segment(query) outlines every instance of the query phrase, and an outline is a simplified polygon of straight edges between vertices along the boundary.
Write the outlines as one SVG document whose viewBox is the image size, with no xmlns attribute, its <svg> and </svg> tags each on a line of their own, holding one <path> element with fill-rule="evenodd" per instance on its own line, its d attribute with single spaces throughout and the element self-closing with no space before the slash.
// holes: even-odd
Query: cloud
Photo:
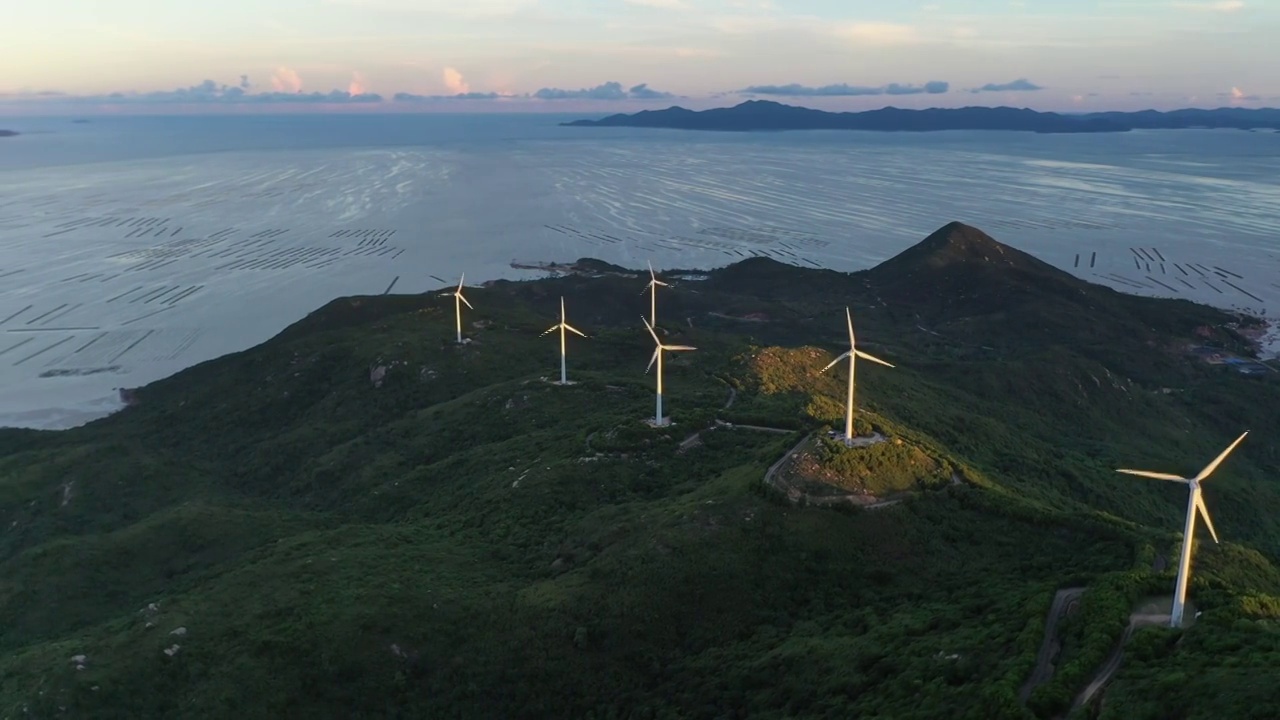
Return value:
<svg viewBox="0 0 1280 720">
<path fill-rule="evenodd" d="M 671 94 L 650 89 L 647 84 L 642 83 L 633 87 L 629 90 L 624 89 L 621 83 L 610 81 L 592 88 L 569 90 L 557 88 L 541 88 L 529 97 L 542 100 L 562 100 L 575 99 L 598 100 L 653 99 L 657 99 L 675 97 Z"/>
<path fill-rule="evenodd" d="M 888 95 L 935 94 L 947 93 L 950 87 L 949 83 L 941 81 L 931 81 L 921 85 L 891 83 L 881 86 L 852 86 L 844 83 L 815 87 L 805 86 L 793 83 L 785 85 L 763 85 L 751 86 L 737 92 L 741 94 L 769 95 L 795 97 L 834 97 Z"/>
<path fill-rule="evenodd" d="M 274 91 L 278 93 L 286 92 L 291 93 L 300 93 L 302 86 L 302 82 L 300 77 L 297 72 L 287 67 L 282 66 L 276 69 L 271 78 L 271 85 Z"/>
<path fill-rule="evenodd" d="M 1175 7 L 1185 10 L 1204 12 L 1229 13 L 1233 13 L 1244 9 L 1247 5 L 1241 0 L 1218 0 L 1209 2 L 1177 2 L 1173 3 Z"/>
<path fill-rule="evenodd" d="M 67 97 L 69 94 L 61 91 L 35 91 L 26 89 L 15 91 L 0 91 L 0 99 L 9 99 L 26 100 L 39 99 L 60 98 Z"/>
<path fill-rule="evenodd" d="M 646 83 L 635 84 L 628 89 L 618 82 L 607 82 L 593 88 L 571 90 L 544 88 L 534 93 L 484 92 L 472 91 L 455 69 L 447 68 L 453 72 L 451 84 L 462 92 L 433 95 L 398 92 L 388 98 L 368 92 L 362 74 L 354 72 L 347 90 L 335 89 L 328 92 L 310 92 L 292 91 L 301 83 L 293 82 L 297 75 L 278 72 L 273 76 L 272 86 L 287 89 L 261 92 L 248 92 L 251 86 L 247 75 L 240 75 L 238 85 L 228 85 L 209 80 L 187 87 L 170 90 L 143 92 L 129 91 L 89 95 L 70 95 L 63 92 L 24 90 L 0 93 L 0 101 L 41 102 L 82 105 L 215 104 L 257 105 L 277 103 L 292 104 L 377 104 L 386 101 L 397 103 L 422 103 L 463 100 L 478 101 L 538 101 L 574 99 L 583 100 L 626 100 L 641 101 L 674 98 L 674 94 L 653 89 Z"/>
<path fill-rule="evenodd" d="M 672 93 L 653 90 L 649 88 L 647 83 L 641 83 L 631 88 L 628 92 L 630 97 L 634 99 L 664 99 L 676 97 Z"/>
<path fill-rule="evenodd" d="M 1262 100 L 1261 96 L 1254 94 L 1249 94 L 1237 87 L 1233 86 L 1229 93 L 1218 93 L 1218 97 L 1228 97 L 1234 102 L 1249 102 Z"/>
<path fill-rule="evenodd" d="M 501 95 L 494 92 L 471 92 L 448 95 L 423 95 L 400 92 L 394 94 L 392 98 L 394 102 L 410 103 L 455 100 L 494 100 L 506 97 L 515 97 Z"/>
<path fill-rule="evenodd" d="M 442 72 L 442 79 L 445 86 L 451 95 L 465 95 L 470 93 L 469 85 L 459 71 L 452 67 L 445 67 Z"/>
<path fill-rule="evenodd" d="M 358 72 L 353 72 L 351 80 L 348 87 L 348 93 L 353 96 L 360 96 L 366 94 L 366 88 L 363 76 Z"/>
<path fill-rule="evenodd" d="M 276 91 L 259 93 L 246 92 L 247 76 L 242 76 L 238 86 L 228 86 L 208 79 L 193 86 L 171 90 L 146 92 L 118 92 L 102 95 L 57 95 L 58 101 L 80 104 L 114 105 L 135 104 L 254 104 L 277 103 L 309 103 L 322 104 L 375 103 L 383 101 L 381 95 L 366 93 L 355 93 L 335 89 L 327 93 L 313 92 L 309 93 Z"/>
<path fill-rule="evenodd" d="M 1036 91 L 1044 89 L 1043 87 L 1035 84 L 1024 78 L 1020 78 L 1008 83 L 991 83 L 969 90 L 973 93 L 988 92 L 1007 92 Z"/>
</svg>

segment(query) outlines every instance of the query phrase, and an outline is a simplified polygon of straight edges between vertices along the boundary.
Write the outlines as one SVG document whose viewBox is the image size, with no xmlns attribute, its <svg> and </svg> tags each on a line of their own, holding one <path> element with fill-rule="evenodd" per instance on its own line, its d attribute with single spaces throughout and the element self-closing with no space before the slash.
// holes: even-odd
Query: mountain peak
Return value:
<svg viewBox="0 0 1280 720">
<path fill-rule="evenodd" d="M 999 242 L 978 228 L 956 221 L 946 224 L 918 243 L 870 270 L 868 278 L 890 297 L 906 302 L 942 297 L 953 303 L 963 298 L 963 304 L 990 310 L 1032 295 L 1049 294 L 1077 294 L 1087 283 L 1029 254 Z"/>
<path fill-rule="evenodd" d="M 1016 264 L 1023 259 L 1034 259 L 1021 252 L 1002 244 L 978 228 L 956 221 L 952 221 L 941 227 L 911 249 L 919 252 L 919 259 L 930 266 L 937 267 L 957 262 L 967 262 L 978 261 L 1005 264 Z"/>
</svg>

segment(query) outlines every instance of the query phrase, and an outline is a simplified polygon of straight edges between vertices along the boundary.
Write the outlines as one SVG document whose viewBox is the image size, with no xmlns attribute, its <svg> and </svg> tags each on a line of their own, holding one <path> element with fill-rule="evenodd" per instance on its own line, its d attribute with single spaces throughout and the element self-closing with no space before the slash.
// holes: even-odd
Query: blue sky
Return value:
<svg viewBox="0 0 1280 720">
<path fill-rule="evenodd" d="M 0 107 L 8 110 L 206 108 L 260 109 L 265 107 L 448 110 L 467 109 L 619 110 L 680 104 L 691 107 L 726 105 L 754 96 L 829 108 L 907 107 L 1008 104 L 1052 110 L 1280 104 L 1280 3 L 1275 0 L 1126 0 L 962 0 L 918 3 L 895 0 L 104 0 L 44 0 L 10 3 L 0 27 Z"/>
</svg>

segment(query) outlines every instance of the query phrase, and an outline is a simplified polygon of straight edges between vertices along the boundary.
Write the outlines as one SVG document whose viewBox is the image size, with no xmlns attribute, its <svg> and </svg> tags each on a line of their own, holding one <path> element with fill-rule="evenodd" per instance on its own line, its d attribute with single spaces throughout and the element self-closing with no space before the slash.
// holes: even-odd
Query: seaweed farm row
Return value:
<svg viewBox="0 0 1280 720">
<path fill-rule="evenodd" d="M 204 334 L 200 329 L 127 329 L 101 331 L 87 328 L 82 332 L 55 339 L 30 336 L 0 344 L 0 361 L 15 367 L 31 364 L 47 367 L 64 366 L 52 371 L 41 373 L 41 377 L 73 376 L 121 371 L 120 362 L 157 362 L 177 360 Z"/>
</svg>

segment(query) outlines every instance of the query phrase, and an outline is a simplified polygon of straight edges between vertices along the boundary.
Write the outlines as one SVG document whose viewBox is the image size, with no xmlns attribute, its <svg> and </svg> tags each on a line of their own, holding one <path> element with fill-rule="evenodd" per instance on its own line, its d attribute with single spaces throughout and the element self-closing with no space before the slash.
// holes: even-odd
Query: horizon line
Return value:
<svg viewBox="0 0 1280 720">
<path fill-rule="evenodd" d="M 632 109 L 584 109 L 572 110 L 541 104 L 518 106 L 504 103 L 498 109 L 489 100 L 444 98 L 432 103 L 387 101 L 354 103 L 230 103 L 208 102 L 186 103 L 107 103 L 77 106 L 70 103 L 0 102 L 0 118 L 8 119 L 70 117 L 140 117 L 252 115 L 479 115 L 628 115 L 677 109 L 695 113 L 734 108 L 754 103 L 766 103 L 832 114 L 859 114 L 890 110 L 912 113 L 972 109 L 1011 109 L 1063 115 L 1088 115 L 1108 113 L 1135 114 L 1152 112 L 1163 114 L 1190 111 L 1280 112 L 1280 106 L 1241 107 L 1228 105 L 1202 106 L 1184 105 L 1162 110 L 1151 107 L 1131 110 L 1111 109 L 1078 109 L 1044 110 L 1024 105 L 967 105 L 914 108 L 892 105 L 852 110 L 828 110 L 809 104 L 786 102 L 769 98 L 752 98 L 735 103 L 695 109 L 676 104 L 659 107 Z"/>
</svg>

